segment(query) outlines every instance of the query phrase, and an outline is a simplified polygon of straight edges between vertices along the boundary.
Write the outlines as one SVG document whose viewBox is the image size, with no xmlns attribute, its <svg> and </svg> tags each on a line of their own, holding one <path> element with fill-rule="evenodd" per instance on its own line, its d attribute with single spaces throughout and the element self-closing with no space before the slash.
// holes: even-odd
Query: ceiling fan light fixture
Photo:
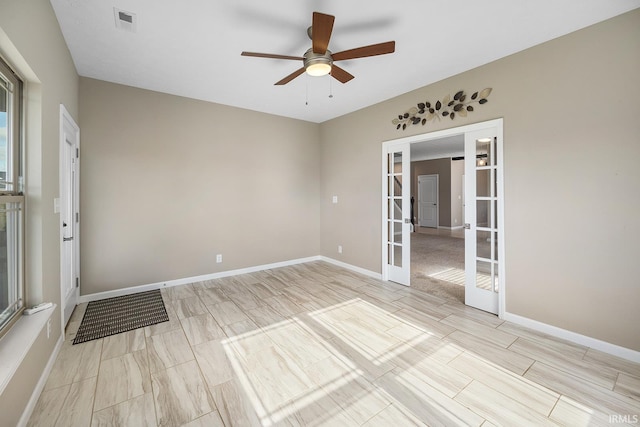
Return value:
<svg viewBox="0 0 640 427">
<path fill-rule="evenodd" d="M 316 64 L 311 64 L 306 67 L 306 73 L 310 75 L 315 77 L 318 76 L 323 76 L 329 74 L 331 71 L 331 65 L 326 63 L 314 63 Z"/>
<path fill-rule="evenodd" d="M 332 62 L 331 52 L 328 50 L 323 54 L 314 53 L 312 49 L 309 49 L 305 54 L 303 60 L 305 70 L 307 74 L 314 77 L 327 75 L 331 72 Z"/>
</svg>

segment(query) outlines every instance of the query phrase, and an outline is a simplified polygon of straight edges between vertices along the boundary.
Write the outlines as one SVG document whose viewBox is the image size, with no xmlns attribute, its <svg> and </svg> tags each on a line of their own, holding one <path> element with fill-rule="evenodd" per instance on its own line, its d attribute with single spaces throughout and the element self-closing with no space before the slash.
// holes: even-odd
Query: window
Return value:
<svg viewBox="0 0 640 427">
<path fill-rule="evenodd" d="M 6 332 L 11 324 L 16 320 L 23 310 L 25 303 L 23 269 L 23 241 L 24 201 L 22 171 L 22 145 L 21 124 L 22 110 L 21 106 L 22 96 L 22 82 L 5 62 L 0 59 L 0 337 Z"/>
</svg>

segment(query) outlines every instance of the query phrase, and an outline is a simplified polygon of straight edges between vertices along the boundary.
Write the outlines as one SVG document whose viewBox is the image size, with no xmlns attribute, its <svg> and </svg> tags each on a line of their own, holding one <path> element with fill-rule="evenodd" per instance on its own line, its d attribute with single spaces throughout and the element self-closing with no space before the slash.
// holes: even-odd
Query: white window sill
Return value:
<svg viewBox="0 0 640 427">
<path fill-rule="evenodd" d="M 50 308 L 29 316 L 22 315 L 20 319 L 12 326 L 10 330 L 0 341 L 0 396 L 2 394 L 20 365 L 28 353 L 31 347 L 55 310 L 56 306 L 55 304 Z"/>
</svg>

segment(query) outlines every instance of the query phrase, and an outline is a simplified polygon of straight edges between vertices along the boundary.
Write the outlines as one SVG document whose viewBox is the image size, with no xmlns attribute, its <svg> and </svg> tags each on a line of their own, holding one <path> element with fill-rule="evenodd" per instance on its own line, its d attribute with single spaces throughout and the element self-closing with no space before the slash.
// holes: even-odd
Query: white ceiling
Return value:
<svg viewBox="0 0 640 427">
<path fill-rule="evenodd" d="M 393 97 L 639 7 L 640 0 L 467 0 L 445 1 L 409 0 L 352 2 L 341 0 L 182 0 L 51 0 L 78 72 L 81 76 L 315 122 L 322 122 Z M 309 77 L 305 74 L 284 86 L 274 86 L 275 82 L 302 66 L 297 61 L 241 57 L 242 50 L 300 56 L 311 46 L 306 34 L 313 11 L 336 15 L 329 49 L 334 52 L 391 40 L 396 40 L 396 53 L 341 62 L 340 66 L 356 77 L 344 85 L 328 77 Z M 137 15 L 137 31 L 133 33 L 115 27 L 114 7 Z"/>
</svg>

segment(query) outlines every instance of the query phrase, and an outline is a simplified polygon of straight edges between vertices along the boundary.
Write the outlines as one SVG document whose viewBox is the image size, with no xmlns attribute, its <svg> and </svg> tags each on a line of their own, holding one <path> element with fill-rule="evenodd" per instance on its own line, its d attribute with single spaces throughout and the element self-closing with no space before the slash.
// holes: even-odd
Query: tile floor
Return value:
<svg viewBox="0 0 640 427">
<path fill-rule="evenodd" d="M 29 426 L 312 426 L 511 425 L 559 425 L 582 426 L 637 423 L 640 416 L 640 365 L 519 327 L 483 312 L 414 289 L 372 279 L 325 263 L 313 263 L 162 289 L 171 321 L 75 346 L 70 343 L 82 317 L 84 306 L 78 306 L 68 327 L 67 338 L 31 418 Z"/>
</svg>

